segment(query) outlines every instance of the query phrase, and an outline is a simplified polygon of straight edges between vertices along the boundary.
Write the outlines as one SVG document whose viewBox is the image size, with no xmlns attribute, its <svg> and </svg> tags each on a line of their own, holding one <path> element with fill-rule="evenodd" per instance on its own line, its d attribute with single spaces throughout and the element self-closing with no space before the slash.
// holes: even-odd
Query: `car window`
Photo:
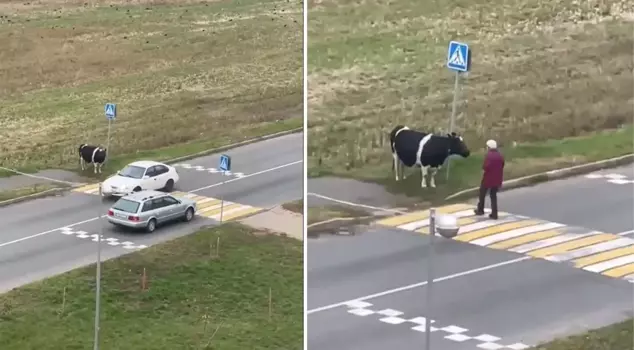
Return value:
<svg viewBox="0 0 634 350">
<path fill-rule="evenodd" d="M 173 205 L 178 204 L 178 200 L 170 196 L 165 196 L 167 197 L 163 197 L 163 201 L 165 204 L 165 206 Z"/>
<path fill-rule="evenodd" d="M 141 179 L 146 169 L 142 167 L 136 166 L 131 166 L 129 165 L 124 168 L 120 171 L 118 175 L 120 176 L 133 178 L 137 179 Z"/>
<path fill-rule="evenodd" d="M 167 173 L 169 170 L 168 168 L 162 165 L 157 165 L 156 167 L 155 165 L 156 171 L 156 175 L 159 175 Z"/>
<path fill-rule="evenodd" d="M 114 204 L 113 209 L 129 213 L 136 213 L 139 207 L 140 203 L 135 201 L 130 200 L 123 198 L 121 198 Z"/>
<path fill-rule="evenodd" d="M 158 199 L 153 199 L 152 202 L 153 203 L 152 205 L 153 209 L 157 209 L 161 208 L 165 206 L 165 203 L 164 203 L 162 198 L 156 198 Z"/>
<path fill-rule="evenodd" d="M 142 212 L 146 212 L 151 210 L 153 209 L 153 205 L 152 201 L 146 201 L 143 206 L 142 211 Z"/>
<path fill-rule="evenodd" d="M 145 175 L 152 177 L 157 175 L 156 171 L 156 167 L 155 166 L 151 166 L 153 167 L 148 168 L 146 173 Z"/>
</svg>

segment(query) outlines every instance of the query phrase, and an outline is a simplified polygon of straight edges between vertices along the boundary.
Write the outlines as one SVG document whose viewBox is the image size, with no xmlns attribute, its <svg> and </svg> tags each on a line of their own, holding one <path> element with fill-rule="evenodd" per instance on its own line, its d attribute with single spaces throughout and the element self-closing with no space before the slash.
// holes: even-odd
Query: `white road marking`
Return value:
<svg viewBox="0 0 634 350">
<path fill-rule="evenodd" d="M 631 231 L 626 231 L 618 233 L 617 235 L 624 236 L 631 234 L 633 234 L 634 232 L 634 230 L 629 230 Z"/>
<path fill-rule="evenodd" d="M 634 255 L 628 255 L 598 263 L 584 267 L 582 269 L 593 272 L 598 273 L 617 267 L 624 265 L 629 264 L 634 262 Z"/>
<path fill-rule="evenodd" d="M 417 283 L 413 284 L 361 297 L 316 308 L 306 311 L 307 315 L 332 309 L 343 306 L 351 305 L 349 303 L 356 303 L 371 299 L 388 295 L 412 289 L 427 285 L 427 281 Z M 508 265 L 527 260 L 532 259 L 531 255 L 518 258 L 506 261 L 458 273 L 434 279 L 434 283 L 453 279 L 477 273 Z"/>
<path fill-rule="evenodd" d="M 11 241 L 2 243 L 0 243 L 0 247 L 8 246 L 9 245 L 23 241 L 41 236 L 57 231 L 59 231 L 65 228 L 68 228 L 86 223 L 99 219 L 100 217 L 96 217 L 94 218 L 93 218 L 67 225 L 43 232 Z M 102 216 L 101 217 L 106 217 L 104 216 L 106 215 Z"/>
<path fill-rule="evenodd" d="M 395 209 L 391 209 L 372 206 L 361 204 L 351 202 L 333 198 L 318 194 L 317 193 L 307 192 L 306 195 L 310 195 L 327 200 L 347 205 L 379 211 L 389 212 L 393 213 L 402 214 L 409 214 L 408 212 L 400 211 Z"/>
<path fill-rule="evenodd" d="M 290 166 L 301 163 L 303 163 L 303 160 L 293 162 L 289 163 L 272 168 L 271 168 L 254 173 L 231 179 L 223 182 L 210 185 L 193 190 L 187 192 L 191 193 L 196 192 L 207 189 L 219 186 L 236 181 L 242 180 L 250 177 L 266 173 L 284 168 Z"/>
</svg>

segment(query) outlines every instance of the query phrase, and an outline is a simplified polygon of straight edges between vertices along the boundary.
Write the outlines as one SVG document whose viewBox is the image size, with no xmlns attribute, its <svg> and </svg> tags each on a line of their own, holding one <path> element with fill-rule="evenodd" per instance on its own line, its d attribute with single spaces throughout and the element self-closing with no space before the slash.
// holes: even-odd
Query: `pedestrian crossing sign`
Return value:
<svg viewBox="0 0 634 350">
<path fill-rule="evenodd" d="M 108 120 L 114 120 L 116 117 L 116 105 L 112 103 L 107 103 L 105 106 L 105 114 Z"/>
<path fill-rule="evenodd" d="M 231 169 L 231 158 L 227 155 L 222 154 L 220 158 L 220 162 L 219 167 L 221 171 L 230 171 Z"/>
<path fill-rule="evenodd" d="M 457 42 L 452 40 L 449 44 L 447 60 L 447 67 L 452 70 L 461 72 L 465 72 L 469 71 L 470 67 L 470 50 L 468 44 Z"/>
</svg>

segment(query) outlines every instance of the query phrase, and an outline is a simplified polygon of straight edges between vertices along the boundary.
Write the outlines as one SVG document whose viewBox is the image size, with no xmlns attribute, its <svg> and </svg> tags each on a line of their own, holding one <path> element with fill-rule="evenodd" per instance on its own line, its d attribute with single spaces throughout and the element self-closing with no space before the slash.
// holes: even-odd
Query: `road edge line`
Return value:
<svg viewBox="0 0 634 350">
<path fill-rule="evenodd" d="M 499 191 L 500 192 L 517 188 L 530 186 L 531 185 L 583 174 L 595 171 L 612 168 L 628 164 L 634 162 L 634 153 L 630 153 L 625 155 L 570 167 L 557 169 L 504 181 Z M 469 195 L 474 195 L 479 191 L 479 187 L 474 187 L 457 192 L 446 197 L 445 201 Z"/>
<path fill-rule="evenodd" d="M 306 311 L 306 315 L 328 310 L 343 306 L 356 301 L 363 301 L 396 293 L 424 286 L 429 283 L 426 281 L 416 283 L 368 295 L 353 299 L 307 310 Z M 523 256 L 521 257 L 496 263 L 473 269 L 452 274 L 434 279 L 434 283 L 445 281 L 493 269 L 495 268 L 513 264 L 519 262 L 534 259 L 530 256 Z"/>
</svg>

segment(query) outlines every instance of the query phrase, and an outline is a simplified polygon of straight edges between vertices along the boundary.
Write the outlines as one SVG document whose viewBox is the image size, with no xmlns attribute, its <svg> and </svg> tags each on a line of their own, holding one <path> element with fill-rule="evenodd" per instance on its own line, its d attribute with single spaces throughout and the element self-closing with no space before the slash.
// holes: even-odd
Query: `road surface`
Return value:
<svg viewBox="0 0 634 350">
<path fill-rule="evenodd" d="M 102 252 L 104 259 L 114 257 L 170 239 L 191 233 L 201 227 L 218 223 L 220 197 L 224 200 L 224 221 L 240 219 L 269 207 L 301 198 L 303 194 L 303 134 L 294 134 L 249 145 L 223 152 L 232 157 L 232 174 L 226 177 L 211 169 L 218 166 L 219 155 L 212 155 L 191 160 L 178 165 L 181 178 L 174 193 L 180 196 L 190 196 L 198 202 L 199 214 L 191 223 L 178 223 L 160 228 L 152 234 L 134 233 L 115 228 L 98 217 L 105 214 L 110 203 L 102 203 L 96 185 L 85 186 L 63 196 L 40 199 L 0 208 L 0 226 L 2 230 L 0 237 L 0 292 L 84 265 L 94 263 L 96 259 L 96 235 L 103 231 L 103 246 Z"/>
<path fill-rule="evenodd" d="M 627 280 L 634 278 L 634 239 L 614 234 L 633 229 L 632 184 L 617 184 L 582 176 L 501 194 L 500 203 L 505 212 L 498 221 L 472 217 L 472 204 L 460 204 L 444 207 L 438 210 L 457 214 L 463 226 L 459 235 L 453 240 L 435 238 L 433 302 L 429 310 L 426 304 L 429 237 L 426 211 L 384 219 L 356 237 L 326 236 L 308 241 L 308 350 L 419 349 L 423 346 L 426 317 L 432 318 L 432 346 L 436 349 L 456 350 L 477 349 L 521 349 L 562 336 L 598 327 L 632 317 L 634 285 Z M 618 209 L 597 211 L 616 204 L 621 205 Z M 607 174 L 629 170 L 625 168 L 600 173 Z M 603 219 L 593 220 L 589 213 Z"/>
</svg>

